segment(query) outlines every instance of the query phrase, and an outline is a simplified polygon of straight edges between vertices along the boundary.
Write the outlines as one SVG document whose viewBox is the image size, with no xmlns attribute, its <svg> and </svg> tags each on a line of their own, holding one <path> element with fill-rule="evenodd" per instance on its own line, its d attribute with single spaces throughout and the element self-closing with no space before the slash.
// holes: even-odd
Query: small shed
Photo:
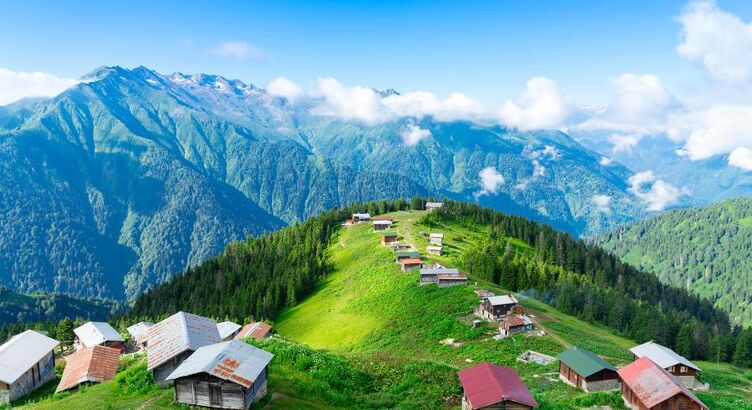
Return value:
<svg viewBox="0 0 752 410">
<path fill-rule="evenodd" d="M 396 255 L 395 262 L 399 264 L 402 259 L 415 258 L 420 258 L 420 253 L 416 251 L 399 251 L 394 255 Z"/>
<path fill-rule="evenodd" d="M 148 369 L 153 372 L 155 381 L 162 386 L 169 384 L 167 377 L 189 356 L 199 348 L 205 346 L 221 342 L 221 338 L 218 331 L 216 323 L 212 320 L 201 316 L 181 311 L 154 325 L 149 331 L 147 345 L 147 355 Z"/>
<path fill-rule="evenodd" d="M 454 268 L 422 268 L 420 271 L 420 284 L 429 284 L 434 283 L 438 284 L 438 275 L 460 275 L 459 270 Z"/>
<path fill-rule="evenodd" d="M 533 323 L 531 319 L 525 315 L 509 315 L 500 320 L 499 325 L 499 334 L 501 338 L 505 338 L 514 334 L 531 331 L 533 327 Z"/>
<path fill-rule="evenodd" d="M 437 276 L 437 282 L 436 282 L 439 287 L 449 287 L 454 286 L 467 285 L 468 281 L 467 276 L 459 274 L 457 275 L 445 275 L 441 274 Z"/>
<path fill-rule="evenodd" d="M 420 259 L 416 258 L 405 258 L 400 260 L 401 268 L 402 271 L 405 272 L 413 270 L 420 269 L 422 265 L 422 261 Z"/>
<path fill-rule="evenodd" d="M 272 354 L 243 342 L 236 340 L 200 347 L 166 378 L 175 383 L 174 400 L 178 403 L 223 409 L 247 409 L 267 393 L 268 365 L 273 358 Z"/>
<path fill-rule="evenodd" d="M 256 339 L 260 339 L 269 338 L 271 335 L 272 326 L 266 323 L 262 322 L 255 322 L 246 325 L 241 329 L 235 337 L 235 340 L 237 340 L 250 337 Z"/>
<path fill-rule="evenodd" d="M 375 220 L 374 219 L 373 224 L 374 231 L 383 231 L 387 230 L 391 227 L 392 223 L 391 221 L 385 220 Z"/>
<path fill-rule="evenodd" d="M 493 296 L 485 297 L 476 311 L 476 315 L 489 320 L 499 320 L 504 317 L 515 313 L 515 308 L 520 305 L 518 301 L 511 293 L 506 295 Z"/>
<path fill-rule="evenodd" d="M 371 221 L 372 218 L 371 218 L 370 214 L 366 213 L 353 213 L 351 219 L 354 223 L 369 221 Z"/>
<path fill-rule="evenodd" d="M 151 322 L 140 322 L 127 328 L 127 330 L 130 336 L 130 339 L 135 349 L 140 351 L 145 349 L 147 344 L 148 336 L 148 330 L 155 325 Z"/>
<path fill-rule="evenodd" d="M 28 330 L 10 338 L 6 343 L 0 345 L 0 405 L 9 403 L 25 396 L 42 386 L 55 377 L 54 348 L 59 345 L 59 342 L 33 330 Z"/>
<path fill-rule="evenodd" d="M 539 407 L 538 403 L 513 369 L 485 362 L 457 372 L 463 388 L 462 410 L 488 409 L 531 409 Z"/>
<path fill-rule="evenodd" d="M 444 233 L 431 233 L 429 236 L 429 242 L 431 245 L 438 246 L 443 246 Z"/>
<path fill-rule="evenodd" d="M 381 244 L 383 245 L 387 245 L 397 241 L 398 237 L 397 233 L 395 232 L 383 232 L 381 236 Z"/>
<path fill-rule="evenodd" d="M 83 325 L 74 329 L 73 331 L 75 335 L 74 346 L 78 350 L 88 347 L 93 347 L 99 345 L 118 349 L 122 354 L 125 350 L 125 340 L 112 326 L 105 322 L 88 322 Z"/>
<path fill-rule="evenodd" d="M 611 364 L 590 351 L 574 347 L 563 352 L 558 355 L 559 363 L 559 376 L 561 380 L 586 392 L 591 392 L 613 390 L 619 389 L 621 385 L 619 377 L 616 368 Z"/>
<path fill-rule="evenodd" d="M 677 378 L 647 357 L 643 357 L 621 368 L 617 371 L 622 381 L 622 397 L 629 406 L 636 409 L 670 409 L 693 410 L 708 410 L 707 406 L 692 393 Z"/>
<path fill-rule="evenodd" d="M 217 328 L 220 335 L 221 339 L 225 341 L 234 339 L 237 334 L 241 330 L 242 326 L 236 323 L 229 321 L 224 321 L 226 322 L 221 322 L 217 324 Z"/>
<path fill-rule="evenodd" d="M 676 377 L 687 387 L 691 388 L 703 384 L 699 379 L 701 369 L 691 361 L 678 354 L 671 349 L 654 342 L 650 341 L 634 347 L 630 349 L 636 359 L 644 357 L 647 357 L 655 363 Z"/>
<path fill-rule="evenodd" d="M 72 389 L 84 383 L 97 383 L 113 379 L 116 375 L 119 364 L 119 359 L 120 351 L 115 348 L 98 345 L 97 346 L 84 348 L 70 355 L 66 359 L 66 365 L 61 380 L 56 389 L 56 393 L 59 392 Z"/>
<path fill-rule="evenodd" d="M 426 202 L 425 206 L 425 210 L 430 212 L 437 209 L 441 208 L 444 204 L 441 202 Z"/>
<path fill-rule="evenodd" d="M 394 222 L 394 218 L 387 216 L 376 216 L 371 219 L 374 221 L 385 221 Z"/>
<path fill-rule="evenodd" d="M 440 256 L 443 254 L 443 247 L 441 246 L 429 246 L 426 248 L 427 252 L 427 253 Z"/>
</svg>

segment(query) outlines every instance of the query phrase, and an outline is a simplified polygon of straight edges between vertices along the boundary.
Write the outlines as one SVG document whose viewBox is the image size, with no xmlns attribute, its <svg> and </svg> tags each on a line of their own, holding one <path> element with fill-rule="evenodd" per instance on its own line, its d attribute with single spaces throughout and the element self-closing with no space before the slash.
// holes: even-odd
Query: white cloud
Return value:
<svg viewBox="0 0 752 410">
<path fill-rule="evenodd" d="M 64 78 L 59 77 L 52 74 L 41 72 L 30 72 L 14 71 L 0 67 L 0 105 L 4 105 L 29 97 L 49 97 L 57 95 L 66 89 L 76 84 L 78 81 L 74 79 Z"/>
<path fill-rule="evenodd" d="M 347 87 L 335 79 L 330 77 L 318 79 L 318 85 L 316 93 L 322 97 L 322 102 L 313 109 L 315 114 L 330 116 L 335 116 L 351 120 L 358 120 L 372 125 L 378 123 L 389 120 L 390 117 L 381 103 L 381 97 L 371 88 L 361 86 Z"/>
<path fill-rule="evenodd" d="M 304 95 L 304 90 L 285 77 L 278 77 L 266 85 L 266 90 L 272 95 L 285 98 L 291 102 L 293 102 Z"/>
<path fill-rule="evenodd" d="M 661 211 L 670 205 L 675 204 L 682 195 L 686 192 L 677 188 L 661 179 L 657 179 L 652 171 L 645 171 L 633 175 L 628 180 L 630 186 L 629 191 L 642 200 L 647 203 L 647 209 L 650 211 Z"/>
<path fill-rule="evenodd" d="M 673 97 L 664 87 L 659 77 L 652 74 L 638 75 L 631 73 L 624 73 L 610 82 L 615 92 L 615 100 L 608 110 L 614 121 L 642 127 L 663 123 L 667 109 L 672 105 Z"/>
<path fill-rule="evenodd" d="M 517 128 L 522 130 L 559 128 L 563 125 L 573 110 L 568 98 L 554 81 L 544 77 L 535 77 L 528 81 L 525 90 L 517 102 L 509 101 L 505 102 L 499 113 L 500 120 L 508 126 Z"/>
<path fill-rule="evenodd" d="M 546 169 L 537 159 L 532 161 L 534 169 L 533 172 L 533 178 L 536 178 L 541 177 L 545 175 Z"/>
<path fill-rule="evenodd" d="M 733 166 L 749 171 L 752 170 L 752 150 L 746 147 L 740 147 L 731 152 L 728 158 L 728 163 Z"/>
<path fill-rule="evenodd" d="M 680 150 L 680 154 L 692 160 L 706 159 L 716 155 L 730 153 L 739 147 L 749 144 L 752 139 L 752 128 L 749 123 L 752 118 L 752 105 L 717 105 L 705 110 L 690 112 L 676 115 L 672 118 L 669 135 L 676 139 L 684 142 L 684 147 Z"/>
<path fill-rule="evenodd" d="M 722 81 L 732 83 L 744 82 L 752 77 L 752 24 L 746 23 L 736 16 L 719 9 L 714 1 L 697 1 L 689 4 L 677 19 L 682 25 L 682 41 L 677 48 L 677 52 L 690 60 L 701 63 L 713 77 Z"/>
<path fill-rule="evenodd" d="M 602 156 L 600 160 L 599 159 L 599 164 L 602 166 L 608 166 L 612 164 L 614 162 L 613 159 L 608 157 Z"/>
<path fill-rule="evenodd" d="M 625 152 L 631 152 L 632 150 L 639 142 L 642 139 L 643 135 L 635 133 L 630 134 L 615 134 L 608 137 L 609 140 L 612 144 L 612 150 L 614 153 Z"/>
<path fill-rule="evenodd" d="M 227 41 L 220 44 L 211 50 L 211 52 L 219 56 L 230 57 L 243 60 L 241 59 L 263 60 L 268 58 L 268 53 L 263 49 L 257 46 L 241 41 Z"/>
<path fill-rule="evenodd" d="M 419 126 L 413 124 L 409 124 L 403 131 L 401 135 L 403 142 L 406 146 L 414 146 L 418 144 L 421 140 L 427 138 L 431 136 L 430 130 L 420 128 Z"/>
<path fill-rule="evenodd" d="M 555 161 L 561 158 L 561 154 L 557 148 L 551 145 L 546 145 L 544 148 L 531 152 L 530 157 L 534 159 L 543 159 L 547 158 Z"/>
<path fill-rule="evenodd" d="M 495 167 L 488 166 L 479 172 L 481 190 L 473 194 L 476 199 L 484 195 L 496 194 L 498 190 L 505 182 L 504 177 L 499 173 Z"/>
<path fill-rule="evenodd" d="M 595 206 L 597 211 L 606 214 L 610 214 L 611 210 L 610 206 L 612 202 L 612 197 L 607 195 L 593 195 L 591 199 Z"/>
<path fill-rule="evenodd" d="M 434 117 L 440 121 L 470 120 L 482 118 L 486 114 L 486 110 L 481 103 L 461 93 L 452 93 L 446 98 L 442 100 L 433 94 L 425 91 L 417 91 L 399 95 L 391 95 L 383 99 L 384 108 L 388 111 L 390 116 L 397 117 L 415 117 L 419 118 L 429 115 Z"/>
</svg>

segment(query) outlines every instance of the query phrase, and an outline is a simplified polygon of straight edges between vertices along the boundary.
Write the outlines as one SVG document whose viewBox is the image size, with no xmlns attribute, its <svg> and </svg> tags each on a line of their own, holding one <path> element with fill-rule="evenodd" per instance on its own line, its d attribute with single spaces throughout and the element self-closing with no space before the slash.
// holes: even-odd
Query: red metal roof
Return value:
<svg viewBox="0 0 752 410">
<path fill-rule="evenodd" d="M 264 322 L 255 322 L 244 326 L 238 333 L 235 337 L 235 341 L 243 338 L 252 337 L 258 339 L 264 338 L 268 337 L 271 331 L 272 327 Z"/>
<path fill-rule="evenodd" d="M 100 345 L 85 348 L 74 353 L 67 357 L 66 364 L 60 383 L 57 387 L 56 392 L 67 390 L 75 387 L 84 382 L 100 382 L 113 379 L 117 371 L 120 351 L 117 349 Z"/>
<path fill-rule="evenodd" d="M 420 264 L 423 262 L 419 259 L 415 258 L 405 258 L 400 260 L 400 263 L 404 265 L 407 264 Z"/>
<path fill-rule="evenodd" d="M 708 408 L 675 377 L 645 356 L 617 370 L 624 384 L 628 386 L 646 407 L 651 408 L 671 398 L 678 394 L 682 394 L 699 405 L 704 409 Z"/>
<path fill-rule="evenodd" d="M 462 370 L 458 374 L 468 401 L 473 409 L 481 408 L 505 401 L 511 401 L 537 408 L 539 405 L 513 369 L 503 367 L 490 363 L 482 363 L 475 366 Z"/>
</svg>

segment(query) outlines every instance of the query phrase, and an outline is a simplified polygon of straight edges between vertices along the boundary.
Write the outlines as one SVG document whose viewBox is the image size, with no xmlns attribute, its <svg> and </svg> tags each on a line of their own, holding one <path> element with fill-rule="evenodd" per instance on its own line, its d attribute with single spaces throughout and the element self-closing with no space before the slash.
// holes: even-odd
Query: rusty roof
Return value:
<svg viewBox="0 0 752 410">
<path fill-rule="evenodd" d="M 206 373 L 228 381 L 234 382 L 246 388 L 250 387 L 267 366 L 275 355 L 240 341 L 234 340 L 226 342 L 205 346 L 198 349 L 167 377 L 167 380 L 172 380 L 193 375 L 199 373 Z"/>
<path fill-rule="evenodd" d="M 257 339 L 266 338 L 269 334 L 272 328 L 270 325 L 263 322 L 255 322 L 247 325 L 242 328 L 235 338 L 237 340 L 248 337 L 252 337 Z"/>
<path fill-rule="evenodd" d="M 420 264 L 422 263 L 421 259 L 415 258 L 405 258 L 400 260 L 400 263 L 404 265 L 407 264 Z"/>
<path fill-rule="evenodd" d="M 645 407 L 651 408 L 679 394 L 681 394 L 700 405 L 703 410 L 708 408 L 676 378 L 647 357 L 643 357 L 621 368 L 617 371 L 624 384 L 630 388 Z"/>
<path fill-rule="evenodd" d="M 184 312 L 178 312 L 153 326 L 149 329 L 147 345 L 148 368 L 152 370 L 172 358 L 186 351 L 194 351 L 203 346 L 220 342 L 221 340 L 216 324 L 213 320 L 193 314 Z"/>
<path fill-rule="evenodd" d="M 91 347 L 87 347 L 72 354 L 66 358 L 66 365 L 61 380 L 55 391 L 59 392 L 73 388 L 82 383 L 89 382 L 100 382 L 113 379 L 117 371 L 119 364 L 119 349 L 98 345 Z"/>
<path fill-rule="evenodd" d="M 527 316 L 521 315 L 511 315 L 513 316 L 508 316 L 504 318 L 500 321 L 500 327 L 517 327 L 532 324 L 532 321 Z"/>
<path fill-rule="evenodd" d="M 151 322 L 140 322 L 128 327 L 127 330 L 134 341 L 138 344 L 140 344 L 146 341 L 148 337 L 148 330 L 155 325 Z"/>
<path fill-rule="evenodd" d="M 437 277 L 438 280 L 467 280 L 467 277 L 463 275 L 457 274 L 438 274 Z"/>
</svg>

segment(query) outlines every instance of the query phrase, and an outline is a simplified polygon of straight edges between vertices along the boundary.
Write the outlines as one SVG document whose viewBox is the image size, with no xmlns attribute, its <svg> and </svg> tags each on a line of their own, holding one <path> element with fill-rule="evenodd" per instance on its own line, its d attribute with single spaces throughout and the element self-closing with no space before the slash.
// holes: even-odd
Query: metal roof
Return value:
<svg viewBox="0 0 752 410">
<path fill-rule="evenodd" d="M 113 379 L 117 371 L 119 364 L 119 349 L 98 345 L 93 347 L 87 347 L 72 354 L 66 358 L 66 365 L 61 380 L 56 389 L 56 392 L 67 390 L 75 387 L 82 383 L 89 382 L 100 382 Z"/>
<path fill-rule="evenodd" d="M 534 407 L 540 406 L 514 370 L 486 362 L 463 370 L 458 373 L 465 394 L 473 409 L 482 408 L 506 401 L 511 401 Z"/>
<path fill-rule="evenodd" d="M 637 358 L 647 357 L 664 369 L 679 364 L 692 368 L 698 371 L 702 370 L 692 362 L 668 348 L 659 344 L 650 341 L 632 348 L 630 350 Z"/>
<path fill-rule="evenodd" d="M 136 341 L 136 343 L 141 343 L 145 341 L 148 337 L 148 330 L 155 325 L 151 322 L 140 322 L 127 328 L 127 332 L 128 331 L 132 339 Z"/>
<path fill-rule="evenodd" d="M 503 305 L 514 304 L 518 303 L 517 299 L 512 295 L 500 295 L 498 296 L 492 296 L 485 298 L 494 306 Z"/>
<path fill-rule="evenodd" d="M 166 378 L 172 380 L 200 373 L 207 373 L 222 379 L 234 382 L 246 388 L 250 387 L 267 366 L 275 355 L 240 341 L 235 340 L 201 347 L 197 350 Z"/>
<path fill-rule="evenodd" d="M 236 323 L 230 321 L 226 321 L 217 324 L 217 328 L 221 338 L 224 340 L 243 327 Z"/>
<path fill-rule="evenodd" d="M 420 255 L 421 254 L 417 251 L 399 251 L 401 252 L 396 252 L 396 257 L 419 257 Z"/>
<path fill-rule="evenodd" d="M 32 330 L 28 330 L 24 332 L 14 336 L 0 347 L 0 381 L 8 384 L 12 384 L 32 367 L 41 360 L 57 346 L 59 342 L 40 333 Z"/>
<path fill-rule="evenodd" d="M 387 237 L 396 237 L 397 235 L 397 233 L 395 232 L 386 232 L 382 233 L 382 236 Z"/>
<path fill-rule="evenodd" d="M 105 322 L 88 322 L 83 325 L 73 330 L 76 335 L 85 347 L 92 347 L 109 341 L 120 342 L 125 341 L 122 337 L 112 326 Z"/>
<path fill-rule="evenodd" d="M 258 339 L 267 337 L 270 332 L 272 327 L 266 323 L 260 322 L 255 322 L 244 326 L 236 336 L 235 338 L 236 340 L 248 337 L 253 337 Z"/>
<path fill-rule="evenodd" d="M 428 208 L 433 207 L 435 207 L 434 208 L 443 206 L 443 202 L 426 202 L 425 206 Z"/>
<path fill-rule="evenodd" d="M 420 270 L 420 275 L 460 275 L 459 270 L 454 268 L 424 268 Z"/>
<path fill-rule="evenodd" d="M 421 264 L 422 263 L 421 259 L 415 258 L 405 258 L 400 260 L 400 263 L 403 265 L 417 264 Z"/>
<path fill-rule="evenodd" d="M 366 213 L 354 213 L 352 216 L 352 218 L 365 219 L 371 219 L 371 218 L 370 214 Z"/>
<path fill-rule="evenodd" d="M 651 408 L 679 394 L 683 394 L 691 400 L 700 405 L 703 410 L 708 408 L 675 377 L 647 357 L 643 357 L 619 369 L 618 373 L 621 378 L 623 383 L 631 389 L 644 406 Z"/>
<path fill-rule="evenodd" d="M 392 221 L 388 220 L 374 220 L 373 223 L 375 225 L 391 225 L 392 223 Z"/>
<path fill-rule="evenodd" d="M 513 316 L 508 316 L 504 318 L 500 322 L 500 327 L 504 327 L 506 328 L 522 326 L 533 324 L 531 319 L 525 315 L 511 315 Z"/>
<path fill-rule="evenodd" d="M 583 377 L 587 377 L 605 369 L 616 372 L 616 368 L 608 362 L 591 352 L 583 349 L 579 349 L 575 347 L 565 351 L 556 356 L 560 361 L 564 363 L 570 368 Z"/>
<path fill-rule="evenodd" d="M 438 276 L 437 274 L 437 279 L 441 280 L 445 280 L 462 281 L 462 280 L 466 281 L 467 277 L 463 275 L 455 274 L 439 274 Z"/>
<path fill-rule="evenodd" d="M 148 368 L 152 370 L 172 358 L 188 350 L 194 351 L 201 347 L 222 341 L 216 324 L 213 320 L 193 314 L 181 311 L 169 317 L 150 328 L 147 343 Z"/>
</svg>

